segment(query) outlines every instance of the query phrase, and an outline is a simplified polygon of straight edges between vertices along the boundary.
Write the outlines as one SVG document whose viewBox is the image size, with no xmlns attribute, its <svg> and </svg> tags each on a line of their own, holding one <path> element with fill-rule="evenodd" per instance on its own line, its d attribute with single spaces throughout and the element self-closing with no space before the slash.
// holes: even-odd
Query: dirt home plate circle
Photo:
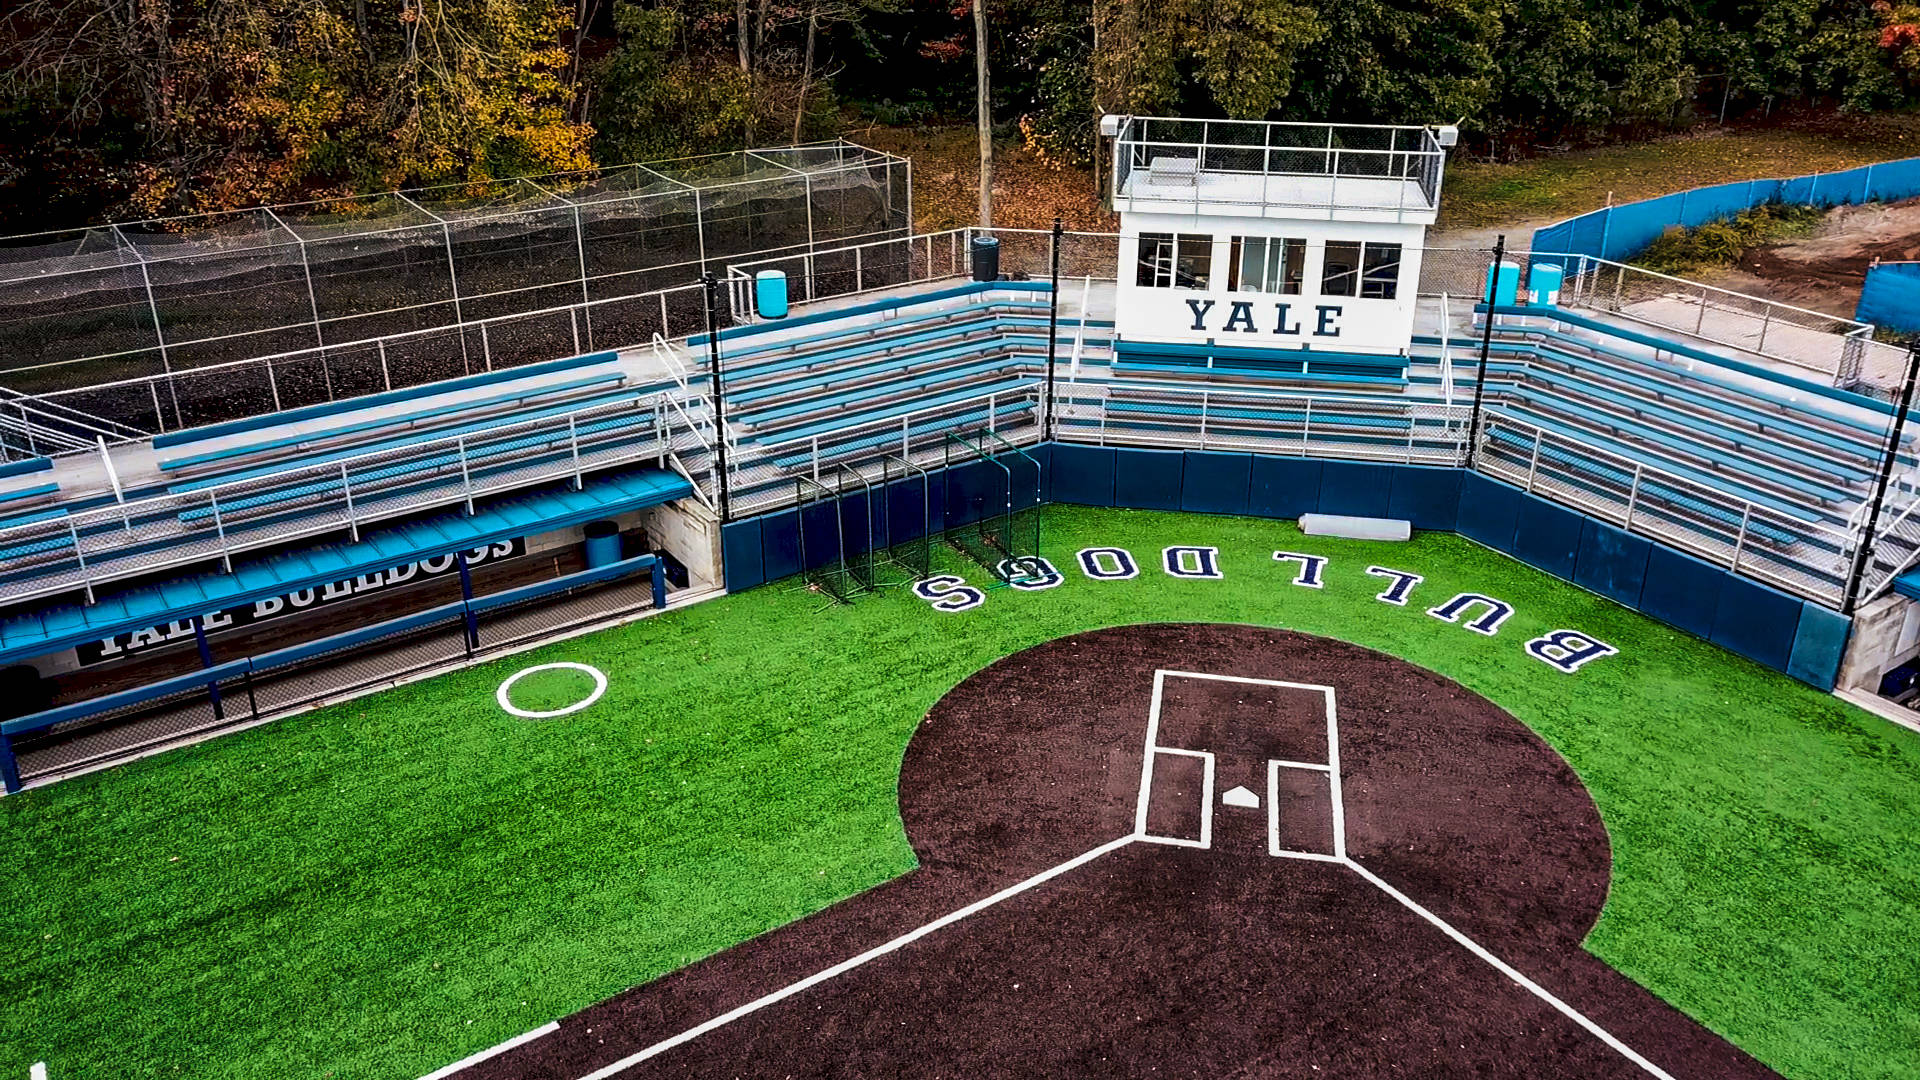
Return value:
<svg viewBox="0 0 1920 1080">
<path fill-rule="evenodd" d="M 1607 897 L 1611 849 L 1595 804 L 1565 760 L 1505 711 L 1445 678 L 1377 651 L 1289 631 L 1234 625 L 1149 624 L 1075 634 L 1008 656 L 961 682 L 931 710 L 908 745 L 898 787 L 903 821 L 921 866 L 903 877 L 569 1017 L 556 1030 L 462 1075 L 607 1080 L 614 1077 L 1769 1077 L 1775 1074 L 1581 948 Z"/>
</svg>

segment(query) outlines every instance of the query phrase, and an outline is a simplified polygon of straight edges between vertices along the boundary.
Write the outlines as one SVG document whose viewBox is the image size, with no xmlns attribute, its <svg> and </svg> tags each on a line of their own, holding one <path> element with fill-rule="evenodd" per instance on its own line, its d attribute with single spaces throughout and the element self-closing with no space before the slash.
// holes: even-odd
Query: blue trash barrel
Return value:
<svg viewBox="0 0 1920 1080">
<path fill-rule="evenodd" d="M 1519 275 L 1520 268 L 1517 263 L 1510 261 L 1503 261 L 1496 266 L 1489 266 L 1485 288 L 1490 285 L 1496 306 L 1511 306 L 1517 302 Z"/>
<path fill-rule="evenodd" d="M 596 569 L 621 561 L 622 547 L 618 524 L 610 520 L 599 520 L 587 524 L 585 528 L 585 560 L 587 569 Z"/>
<path fill-rule="evenodd" d="M 1549 263 L 1535 263 L 1531 268 L 1529 276 L 1529 303 L 1533 305 L 1557 305 L 1563 283 L 1564 271 L 1562 265 Z"/>
<path fill-rule="evenodd" d="M 999 279 L 1000 240 L 993 237 L 974 237 L 971 242 L 971 260 L 972 280 L 979 282 L 991 282 Z"/>
<path fill-rule="evenodd" d="M 786 317 L 789 310 L 787 280 L 785 273 L 779 270 L 762 270 L 755 275 L 756 307 L 760 317 L 774 319 Z"/>
</svg>

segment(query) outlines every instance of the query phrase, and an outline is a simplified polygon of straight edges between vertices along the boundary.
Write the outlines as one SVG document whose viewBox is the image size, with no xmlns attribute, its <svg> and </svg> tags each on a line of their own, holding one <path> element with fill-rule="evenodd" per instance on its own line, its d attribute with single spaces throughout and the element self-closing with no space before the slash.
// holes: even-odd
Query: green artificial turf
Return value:
<svg viewBox="0 0 1920 1080">
<path fill-rule="evenodd" d="M 1133 621 L 1234 621 L 1293 627 L 1389 651 L 1457 679 L 1509 709 L 1563 752 L 1590 786 L 1613 837 L 1614 888 L 1590 949 L 1791 1078 L 1920 1076 L 1920 932 L 1920 739 L 1822 694 L 1451 535 L 1420 535 L 1404 546 L 1306 538 L 1290 525 L 1262 520 L 1050 507 L 1045 543 L 1067 580 L 1048 592 L 993 591 L 977 611 L 940 615 L 902 588 L 835 609 L 784 582 L 0 801 L 1 1074 L 46 1059 L 56 1080 L 133 1076 L 411 1078 L 907 871 L 914 864 L 894 804 L 898 764 L 919 717 L 949 688 L 996 657 L 1065 634 Z M 493 701 L 500 681 L 528 664 L 562 660 L 596 664 L 612 681 L 602 701 L 570 717 L 532 722 L 506 716 Z M 1523 655 L 1527 637 L 1564 626 L 1592 634 L 1623 650 L 1567 677 Z M 1438 622 L 1423 611 L 1456 591 L 1486 591 L 1518 609 L 1494 639 Z M 1127 546 L 1143 564 L 1137 580 L 1090 582 L 1072 567 L 1071 551 L 1093 544 Z M 1225 580 L 1175 580 L 1158 571 L 1157 552 L 1170 544 L 1218 544 Z M 1407 608 L 1376 603 L 1372 561 L 1426 575 Z M 1275 548 L 1330 555 L 1325 590 L 1296 589 Z M 528 679 L 525 701 L 564 702 L 582 683 Z M 936 565 L 983 583 L 985 574 L 940 551 Z"/>
</svg>

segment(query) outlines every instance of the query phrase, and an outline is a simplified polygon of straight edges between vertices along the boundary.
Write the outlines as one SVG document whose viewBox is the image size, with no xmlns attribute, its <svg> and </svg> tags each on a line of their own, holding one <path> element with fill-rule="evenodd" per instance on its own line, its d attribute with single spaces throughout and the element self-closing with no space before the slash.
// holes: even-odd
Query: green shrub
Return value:
<svg viewBox="0 0 1920 1080">
<path fill-rule="evenodd" d="M 1749 251 L 1765 243 L 1775 242 L 1812 231 L 1825 216 L 1825 208 L 1802 205 L 1766 204 L 1746 210 L 1734 217 L 1690 228 L 1671 226 L 1633 261 L 1637 265 L 1663 273 L 1684 275 L 1704 269 L 1732 266 Z"/>
</svg>

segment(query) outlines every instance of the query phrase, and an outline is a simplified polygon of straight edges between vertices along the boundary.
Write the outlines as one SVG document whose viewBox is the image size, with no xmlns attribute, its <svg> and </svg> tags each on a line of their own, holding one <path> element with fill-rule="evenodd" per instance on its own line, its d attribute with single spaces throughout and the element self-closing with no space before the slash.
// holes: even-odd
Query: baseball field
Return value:
<svg viewBox="0 0 1920 1080">
<path fill-rule="evenodd" d="M 842 606 L 785 581 L 0 800 L 1 923 L 12 952 L 1 976 L 0 1073 L 46 1061 L 50 1077 L 415 1077 L 567 1016 L 555 1038 L 474 1074 L 582 1076 L 710 1019 L 712 1003 L 784 996 L 647 1060 L 681 1076 L 851 1038 L 869 1075 L 901 1074 L 941 1048 L 1006 1039 L 1010 1018 L 1032 1017 L 1087 1075 L 1105 1050 L 1162 1046 L 1167 1024 L 1212 1035 L 1166 1063 L 1284 1074 L 1288 1063 L 1233 1058 L 1252 1035 L 1205 1017 L 1324 1003 L 1370 1019 L 1273 1044 L 1340 1063 L 1403 1058 L 1427 1076 L 1532 1054 L 1586 1076 L 1626 1067 L 1597 1027 L 1646 1056 L 1724 1075 L 1891 1078 L 1919 1075 L 1920 736 L 1454 535 L 1422 534 L 1402 545 L 1324 539 L 1267 520 L 1049 506 L 1043 550 L 1060 572 L 1051 588 L 983 590 L 980 604 L 948 612 L 901 584 Z M 1287 840 L 1216 791 L 1173 739 L 1214 740 L 1224 792 L 1232 757 L 1302 760 L 1237 788 L 1269 812 L 1287 786 L 1332 773 L 1332 817 Z M 606 675 L 604 695 L 570 715 L 530 720 L 500 708 L 500 684 L 530 664 L 584 663 Z M 594 690 L 590 674 L 569 668 L 526 676 L 507 695 L 521 711 L 557 710 Z M 1218 861 L 1335 842 L 1341 775 L 1357 864 Z M 1563 629 L 1615 649 L 1567 672 L 1531 654 L 1526 644 Z M 1116 973 L 1192 969 L 1205 993 L 1124 993 Z M 1243 708 L 1284 719 L 1286 746 L 1204 725 Z M 1173 669 L 1267 688 L 1233 698 L 1158 688 Z M 897 946 L 898 935 L 1038 877 L 1031 889 Z M 1075 555 L 1093 547 L 1128 552 L 1137 573 L 1090 577 Z M 1464 593 L 1510 606 L 1505 620 L 1433 615 Z M 1339 758 L 1333 716 L 1286 695 L 1324 682 L 1341 696 Z M 984 587 L 987 572 L 942 548 L 933 569 Z M 810 988 L 795 983 L 875 946 L 888 953 Z M 1094 1006 L 1133 1011 L 1124 1032 L 1081 1027 Z M 1449 944 L 1420 910 L 1472 931 L 1475 951 Z M 818 1058 L 778 1062 L 779 1074 L 840 1071 Z M 1217 548 L 1207 557 L 1162 565 L 1168 547 Z M 1510 959 L 1542 992 L 1526 993 L 1496 964 Z"/>
</svg>

